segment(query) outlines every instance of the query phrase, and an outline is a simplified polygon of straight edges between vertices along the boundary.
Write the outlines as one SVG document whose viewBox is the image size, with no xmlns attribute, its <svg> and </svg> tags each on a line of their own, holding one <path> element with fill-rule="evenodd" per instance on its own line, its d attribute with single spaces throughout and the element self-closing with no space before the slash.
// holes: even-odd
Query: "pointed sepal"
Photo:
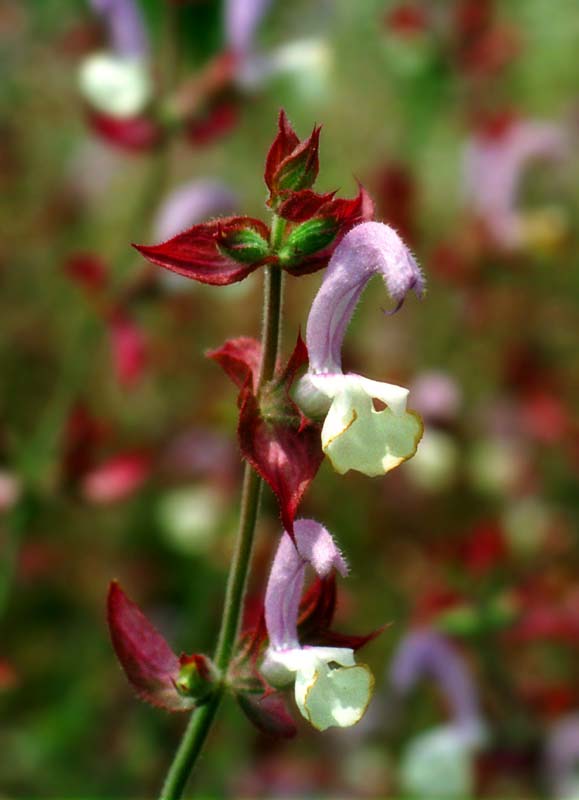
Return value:
<svg viewBox="0 0 579 800">
<path fill-rule="evenodd" d="M 127 678 L 139 697 L 155 706 L 171 711 L 183 711 L 193 708 L 196 704 L 195 699 L 183 696 L 177 689 L 176 684 L 180 671 L 179 660 L 164 638 L 147 619 L 137 605 L 128 598 L 117 582 L 113 581 L 109 588 L 107 608 L 108 624 L 114 649 Z"/>
<path fill-rule="evenodd" d="M 214 220 L 196 225 L 163 243 L 151 246 L 132 245 L 150 262 L 197 281 L 212 285 L 226 285 L 240 281 L 262 264 L 274 261 L 275 257 L 267 254 L 260 242 L 267 242 L 269 238 L 269 230 L 265 224 L 259 220 L 248 217 L 228 217 Z M 253 245 L 247 244 L 251 240 Z"/>
<path fill-rule="evenodd" d="M 239 706 L 252 724 L 261 732 L 271 737 L 289 739 L 295 737 L 297 730 L 295 723 L 288 710 L 284 700 L 279 692 L 265 693 L 259 697 L 254 694 L 241 692 L 236 695 Z"/>
</svg>

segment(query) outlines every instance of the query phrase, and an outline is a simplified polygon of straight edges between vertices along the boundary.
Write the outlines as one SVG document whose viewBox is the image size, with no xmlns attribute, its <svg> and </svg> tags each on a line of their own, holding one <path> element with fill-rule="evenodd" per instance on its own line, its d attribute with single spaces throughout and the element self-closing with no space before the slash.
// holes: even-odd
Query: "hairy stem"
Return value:
<svg viewBox="0 0 579 800">
<path fill-rule="evenodd" d="M 226 684 L 228 669 L 230 665 L 239 629 L 258 513 L 262 480 L 246 462 L 244 474 L 239 527 L 236 546 L 229 573 L 223 614 L 215 656 L 215 662 Z M 163 786 L 160 800 L 177 800 L 181 797 L 190 774 L 203 748 L 225 690 L 224 684 L 211 696 L 208 702 L 193 712 Z M 259 375 L 258 390 L 273 377 L 280 341 L 283 276 L 278 267 L 266 267 L 265 272 L 263 325 L 262 334 L 262 356 Z M 284 232 L 275 218 L 272 230 L 272 244 L 276 244 Z"/>
</svg>

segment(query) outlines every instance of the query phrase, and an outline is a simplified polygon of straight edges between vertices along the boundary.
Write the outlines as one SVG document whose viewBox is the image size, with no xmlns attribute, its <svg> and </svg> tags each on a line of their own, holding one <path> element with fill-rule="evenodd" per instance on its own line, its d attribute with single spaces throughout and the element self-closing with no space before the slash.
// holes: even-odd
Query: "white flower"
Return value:
<svg viewBox="0 0 579 800">
<path fill-rule="evenodd" d="M 365 713 L 373 692 L 374 678 L 367 665 L 356 664 L 353 650 L 348 648 L 320 647 L 305 646 L 279 650 L 269 649 L 261 669 L 262 674 L 272 685 L 283 686 L 295 679 L 295 699 L 301 714 L 318 730 L 323 731 L 330 727 L 348 727 L 357 723 Z"/>
<path fill-rule="evenodd" d="M 408 390 L 400 386 L 374 381 L 355 374 L 334 373 L 330 374 L 308 373 L 297 385 L 296 400 L 307 414 L 327 412 L 322 431 L 322 447 L 337 472 L 343 474 L 352 468 L 369 476 L 383 475 L 414 455 L 423 432 L 423 424 L 418 414 L 406 410 Z M 385 409 L 377 411 L 374 407 L 373 399 L 379 400 L 386 405 Z"/>
<path fill-rule="evenodd" d="M 115 55 L 111 53 L 99 53 L 87 58 L 81 66 L 79 80 L 81 93 L 94 109 L 117 118 L 126 118 L 134 116 L 143 111 L 152 96 L 152 86 L 148 69 L 144 59 Z"/>
</svg>

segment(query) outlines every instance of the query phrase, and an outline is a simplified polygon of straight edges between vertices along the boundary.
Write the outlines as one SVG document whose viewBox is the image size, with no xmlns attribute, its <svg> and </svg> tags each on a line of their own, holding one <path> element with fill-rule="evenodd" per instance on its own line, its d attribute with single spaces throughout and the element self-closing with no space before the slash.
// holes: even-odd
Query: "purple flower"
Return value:
<svg viewBox="0 0 579 800">
<path fill-rule="evenodd" d="M 409 390 L 399 386 L 373 381 L 356 374 L 343 374 L 341 362 L 341 349 L 346 330 L 359 299 L 369 280 L 375 275 L 381 275 L 398 310 L 409 290 L 413 290 L 420 298 L 424 290 L 424 278 L 413 256 L 393 229 L 381 223 L 367 222 L 354 227 L 338 245 L 328 265 L 322 285 L 311 307 L 307 325 L 306 339 L 309 356 L 309 372 L 298 384 L 297 399 L 307 414 L 327 413 L 322 432 L 322 447 L 339 473 L 354 469 L 372 476 L 381 475 L 413 456 L 422 434 L 421 418 L 405 409 Z M 388 407 L 382 411 L 374 410 L 373 399 L 381 400 Z"/>
<path fill-rule="evenodd" d="M 143 59 L 148 56 L 149 48 L 148 35 L 137 4 L 134 0 L 90 0 L 92 7 L 102 18 L 107 29 L 110 48 L 119 56 L 126 58 Z"/>
<path fill-rule="evenodd" d="M 154 225 L 154 237 L 160 241 L 164 241 L 173 237 L 202 220 L 232 212 L 238 204 L 236 195 L 225 185 L 217 181 L 196 179 L 180 186 L 174 190 L 166 197 L 157 213 Z"/>
<path fill-rule="evenodd" d="M 545 775 L 552 797 L 558 800 L 570 800 L 579 796 L 579 713 L 567 715 L 556 721 L 548 733 L 545 749 L 544 762 Z"/>
<path fill-rule="evenodd" d="M 271 0 L 226 0 L 225 7 L 225 37 L 228 44 L 236 55 L 242 57 L 248 56 L 252 49 L 255 33 L 262 19 L 271 4 Z"/>
<path fill-rule="evenodd" d="M 420 629 L 406 635 L 399 646 L 390 668 L 390 682 L 395 692 L 405 697 L 420 680 L 431 679 L 438 685 L 448 703 L 453 722 L 465 728 L 479 728 L 479 714 L 476 691 L 470 674 L 463 660 L 445 637 L 431 629 Z"/>
<path fill-rule="evenodd" d="M 559 160 L 568 152 L 568 143 L 564 130 L 558 124 L 531 120 L 522 120 L 513 123 L 498 137 L 473 137 L 466 145 L 463 164 L 465 197 L 468 203 L 477 216 L 483 221 L 496 244 L 507 249 L 515 248 L 525 243 L 536 230 L 537 226 L 532 227 L 533 218 L 520 210 L 518 198 L 520 185 L 526 169 L 531 162 L 538 159 Z M 546 221 L 543 213 L 542 222 Z M 534 219 L 540 224 L 541 220 Z"/>
<path fill-rule="evenodd" d="M 344 576 L 347 572 L 347 564 L 328 531 L 320 524 L 312 520 L 300 519 L 294 523 L 295 542 L 284 531 L 274 559 L 267 587 L 265 601 L 265 617 L 269 640 L 269 646 L 260 670 L 268 682 L 279 688 L 295 681 L 295 699 L 301 714 L 320 731 L 332 726 L 346 727 L 357 723 L 366 711 L 373 689 L 373 678 L 368 668 L 355 662 L 353 649 L 342 647 L 300 646 L 297 625 L 300 601 L 304 584 L 306 566 L 310 564 L 319 576 L 327 576 L 334 568 Z"/>
</svg>

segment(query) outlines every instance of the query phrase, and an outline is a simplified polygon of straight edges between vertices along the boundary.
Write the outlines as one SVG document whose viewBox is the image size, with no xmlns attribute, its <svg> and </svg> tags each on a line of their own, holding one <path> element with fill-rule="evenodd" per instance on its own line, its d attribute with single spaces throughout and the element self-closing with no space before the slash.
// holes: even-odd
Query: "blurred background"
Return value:
<svg viewBox="0 0 579 800">
<path fill-rule="evenodd" d="M 410 386 L 412 404 L 425 418 L 426 434 L 415 458 L 384 478 L 336 474 L 324 463 L 299 512 L 325 522 L 351 561 L 352 576 L 341 583 L 337 628 L 357 632 L 389 624 L 362 654 L 377 676 L 377 692 L 366 718 L 356 728 L 321 735 L 301 721 L 298 739 L 282 743 L 259 736 L 232 702 L 224 705 L 189 795 L 202 797 L 579 798 L 579 615 L 577 349 L 579 282 L 577 247 L 579 96 L 577 82 L 578 18 L 576 0 L 363 0 L 222 0 L 43 0 L 0 3 L 0 153 L 2 241 L 0 249 L 0 797 L 154 797 L 186 720 L 149 707 L 135 699 L 110 646 L 104 610 L 108 582 L 116 577 L 178 650 L 212 652 L 237 519 L 241 463 L 236 449 L 236 390 L 204 353 L 232 336 L 258 334 L 262 275 L 225 288 L 205 287 L 148 266 L 129 245 L 159 241 L 202 219 L 233 212 L 266 218 L 263 164 L 282 105 L 302 138 L 322 123 L 320 189 L 353 196 L 359 179 L 374 197 L 378 218 L 394 226 L 414 250 L 427 276 L 428 295 L 385 317 L 390 301 L 380 280 L 370 284 L 346 337 L 345 366 L 375 379 Z M 249 596 L 260 597 L 279 531 L 276 505 L 267 491 L 259 525 Z M 321 279 L 319 274 L 287 281 L 284 350 L 288 353 Z M 462 741 L 460 719 L 465 705 L 475 709 L 482 733 L 475 743 Z"/>
</svg>

